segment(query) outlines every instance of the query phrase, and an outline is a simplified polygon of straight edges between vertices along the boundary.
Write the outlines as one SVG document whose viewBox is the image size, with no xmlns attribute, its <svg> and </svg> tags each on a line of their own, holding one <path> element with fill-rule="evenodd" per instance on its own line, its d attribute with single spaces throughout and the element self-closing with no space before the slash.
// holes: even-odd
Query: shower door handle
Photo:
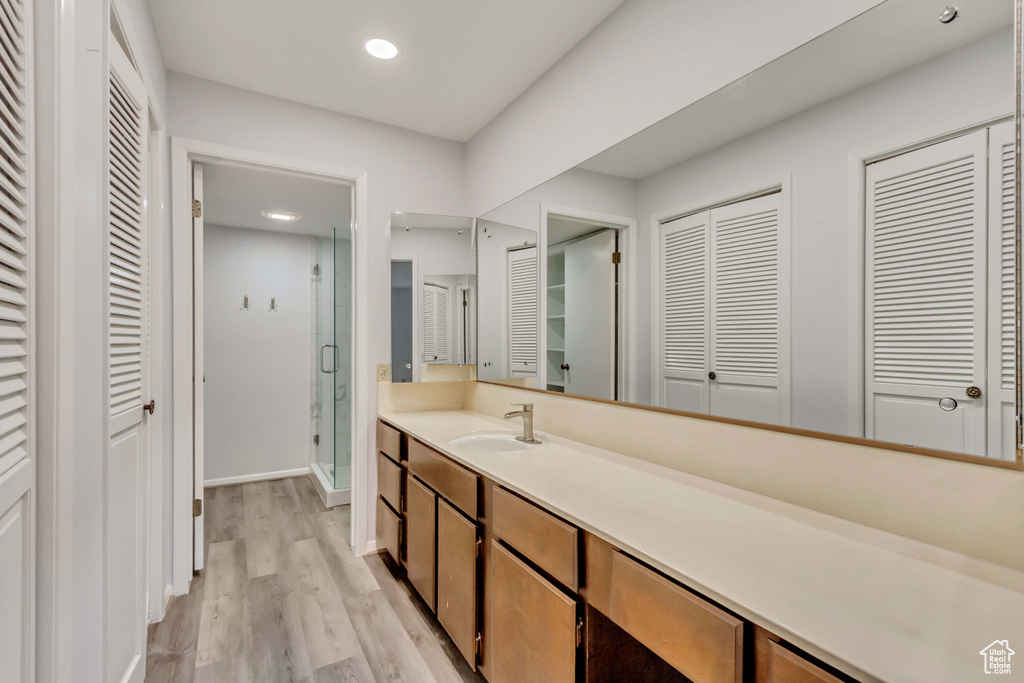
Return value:
<svg viewBox="0 0 1024 683">
<path fill-rule="evenodd" d="M 320 357 L 320 371 L 325 374 L 332 374 L 337 372 L 337 360 L 336 356 L 337 352 L 337 346 L 332 344 L 325 344 L 321 346 Z M 327 370 L 324 360 L 324 351 L 329 348 L 333 350 L 331 354 L 332 365 L 331 369 Z"/>
</svg>

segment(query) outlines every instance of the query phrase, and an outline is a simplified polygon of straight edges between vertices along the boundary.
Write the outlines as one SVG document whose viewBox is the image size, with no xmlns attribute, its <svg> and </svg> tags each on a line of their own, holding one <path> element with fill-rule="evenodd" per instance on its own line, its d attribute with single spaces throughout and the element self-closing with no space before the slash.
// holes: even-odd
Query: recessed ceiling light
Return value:
<svg viewBox="0 0 1024 683">
<path fill-rule="evenodd" d="M 261 212 L 263 216 L 270 219 L 290 222 L 298 220 L 301 216 L 301 214 L 278 211 L 265 210 Z"/>
<path fill-rule="evenodd" d="M 382 39 L 372 39 L 366 42 L 365 47 L 368 53 L 375 57 L 382 59 L 390 59 L 396 56 L 398 52 L 397 47 L 389 41 Z"/>
</svg>

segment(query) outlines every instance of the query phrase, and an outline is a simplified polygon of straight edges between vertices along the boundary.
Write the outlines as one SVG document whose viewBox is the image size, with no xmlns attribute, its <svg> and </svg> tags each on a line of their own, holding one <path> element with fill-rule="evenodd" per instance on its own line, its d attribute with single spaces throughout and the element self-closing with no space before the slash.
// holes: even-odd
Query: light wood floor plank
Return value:
<svg viewBox="0 0 1024 683">
<path fill-rule="evenodd" d="M 234 658 L 243 658 L 248 661 L 250 624 L 249 614 L 248 579 L 246 572 L 246 557 L 245 540 L 240 539 L 210 544 L 196 654 L 196 670 L 206 665 Z"/>
<path fill-rule="evenodd" d="M 335 509 L 311 516 L 315 526 L 316 536 L 328 565 L 340 590 L 343 595 L 357 595 L 379 590 L 378 582 L 364 560 L 355 556 L 348 544 L 348 524 Z"/>
<path fill-rule="evenodd" d="M 255 680 L 260 681 L 290 682 L 308 680 L 313 673 L 299 624 L 286 616 L 282 591 L 278 577 L 274 574 L 254 579 L 250 582 L 249 591 L 250 600 L 252 669 Z"/>
<path fill-rule="evenodd" d="M 371 683 L 375 680 L 369 666 L 364 656 L 360 654 L 355 657 L 318 669 L 314 673 L 314 683 Z"/>
</svg>

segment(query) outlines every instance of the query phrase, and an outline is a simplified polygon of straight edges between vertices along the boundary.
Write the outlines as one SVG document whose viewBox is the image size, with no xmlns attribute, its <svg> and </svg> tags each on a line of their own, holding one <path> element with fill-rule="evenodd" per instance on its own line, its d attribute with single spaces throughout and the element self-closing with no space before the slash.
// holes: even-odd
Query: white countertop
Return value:
<svg viewBox="0 0 1024 683">
<path fill-rule="evenodd" d="M 515 432 L 519 424 L 468 411 L 434 411 L 410 413 L 381 413 L 381 418 L 483 475 L 519 493 L 820 658 L 864 681 L 938 683 L 993 679 L 984 673 L 981 650 L 998 638 L 1020 653 L 1012 659 L 1013 674 L 998 679 L 1024 682 L 1024 573 L 1005 568 L 637 459 L 543 433 L 544 444 L 523 452 L 481 453 L 449 444 L 453 438 L 475 432 Z"/>
</svg>

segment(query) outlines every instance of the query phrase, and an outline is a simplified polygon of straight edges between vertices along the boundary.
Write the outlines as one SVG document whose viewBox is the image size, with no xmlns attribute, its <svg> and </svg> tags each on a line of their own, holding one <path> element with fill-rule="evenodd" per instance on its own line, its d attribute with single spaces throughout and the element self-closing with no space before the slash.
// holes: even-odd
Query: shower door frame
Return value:
<svg viewBox="0 0 1024 683">
<path fill-rule="evenodd" d="M 173 542 L 172 547 L 172 594 L 180 595 L 187 592 L 191 578 L 203 563 L 201 533 L 203 516 L 193 517 L 193 500 L 202 498 L 202 474 L 194 464 L 197 437 L 194 433 L 194 378 L 197 374 L 193 354 L 197 330 L 202 335 L 202 325 L 195 320 L 194 297 L 203 295 L 195 290 L 193 278 L 192 163 L 233 163 L 340 181 L 354 187 L 354 207 L 350 229 L 352 244 L 352 276 L 351 370 L 352 374 L 351 485 L 353 507 L 350 534 L 355 554 L 364 554 L 371 549 L 366 533 L 365 514 L 369 477 L 367 447 L 371 382 L 368 373 L 367 269 L 358 265 L 367 262 L 368 246 L 363 236 L 368 226 L 367 175 L 365 171 L 192 139 L 171 137 L 172 311 L 173 406 L 172 501 Z"/>
</svg>

